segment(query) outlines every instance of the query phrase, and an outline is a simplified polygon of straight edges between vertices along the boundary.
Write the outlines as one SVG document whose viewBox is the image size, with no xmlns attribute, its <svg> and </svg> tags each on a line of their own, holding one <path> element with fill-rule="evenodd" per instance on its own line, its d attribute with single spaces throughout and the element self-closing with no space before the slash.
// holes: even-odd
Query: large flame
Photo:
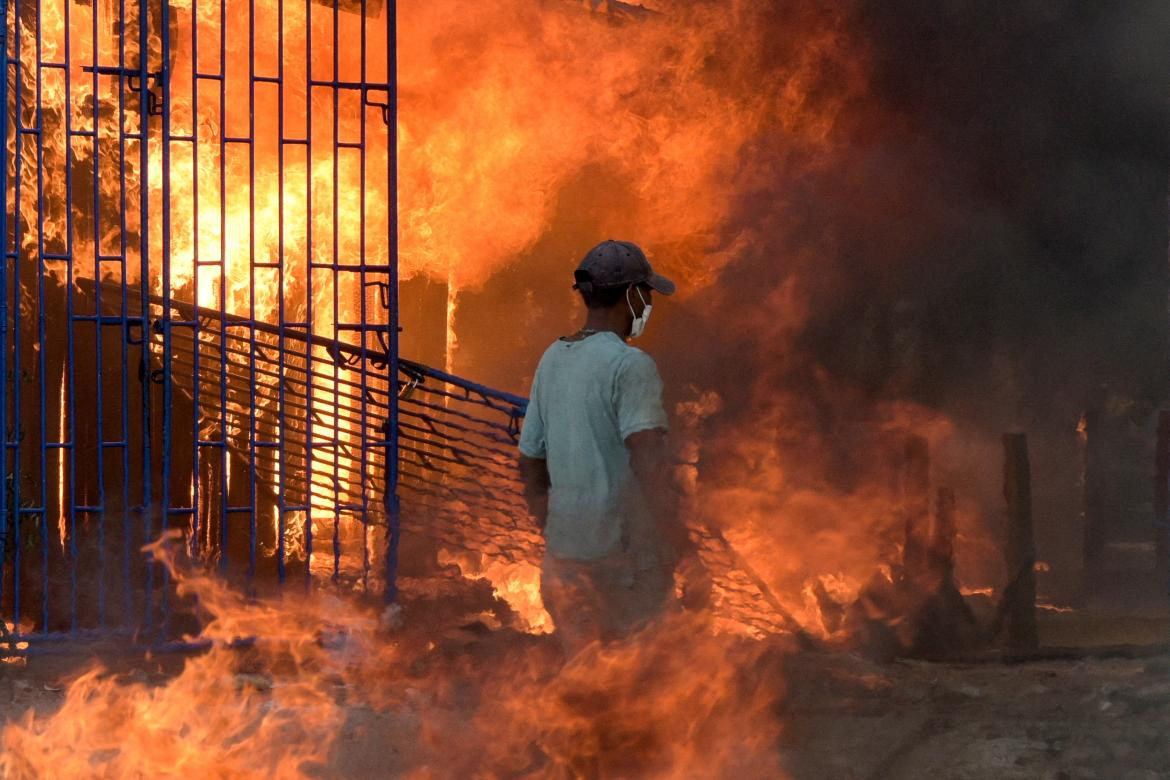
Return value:
<svg viewBox="0 0 1170 780">
<path fill-rule="evenodd" d="M 0 774 L 9 778 L 62 777 L 303 777 L 313 762 L 323 760 L 345 719 L 345 710 L 337 701 L 338 681 L 393 663 L 395 652 L 389 644 L 374 641 L 375 619 L 325 596 L 297 602 L 294 607 L 275 602 L 249 602 L 214 578 L 175 570 L 167 545 L 156 545 L 155 552 L 177 577 L 178 594 L 196 600 L 207 619 L 200 638 L 212 643 L 209 652 L 187 660 L 181 673 L 159 684 L 141 676 L 118 676 L 96 665 L 69 683 L 61 707 L 51 719 L 39 720 L 31 709 L 22 720 L 3 727 Z"/>
<path fill-rule="evenodd" d="M 778 704 L 784 693 L 781 647 L 714 635 L 703 618 L 679 614 L 617 646 L 593 646 L 562 668 L 551 654 L 552 640 L 524 640 L 512 633 L 457 652 L 415 632 L 392 638 L 377 635 L 372 614 L 329 597 L 270 600 L 245 599 L 215 579 L 174 565 L 168 543 L 153 549 L 170 568 L 186 604 L 196 603 L 206 622 L 197 640 L 212 643 L 207 653 L 186 659 L 178 675 L 114 674 L 97 665 L 68 683 L 60 709 L 42 718 L 32 711 L 0 732 L 0 774 L 7 778 L 62 777 L 308 777 L 336 775 L 346 752 L 364 749 L 386 775 L 426 777 L 500 776 L 526 770 L 542 776 L 780 776 Z M 347 723 L 374 710 L 398 716 L 364 723 L 365 744 L 337 742 Z"/>
<path fill-rule="evenodd" d="M 500 0 L 470 4 L 445 0 L 433 3 L 400 3 L 401 183 L 401 260 L 404 274 L 430 273 L 460 289 L 479 284 L 542 235 L 563 185 L 589 165 L 614 164 L 626 182 L 624 190 L 595 193 L 601 211 L 636 224 L 642 242 L 678 256 L 675 270 L 689 286 L 714 278 L 719 264 L 702 255 L 733 209 L 746 144 L 764 131 L 787 134 L 794 146 L 825 146 L 841 104 L 861 81 L 860 72 L 843 74 L 837 94 L 809 95 L 823 80 L 822 68 L 841 46 L 842 21 L 831 13 L 802 18 L 771 84 L 761 83 L 771 42 L 768 3 L 656 3 L 661 13 L 630 23 L 608 25 L 602 15 L 581 12 L 589 4 L 565 1 L 541 4 Z"/>
</svg>

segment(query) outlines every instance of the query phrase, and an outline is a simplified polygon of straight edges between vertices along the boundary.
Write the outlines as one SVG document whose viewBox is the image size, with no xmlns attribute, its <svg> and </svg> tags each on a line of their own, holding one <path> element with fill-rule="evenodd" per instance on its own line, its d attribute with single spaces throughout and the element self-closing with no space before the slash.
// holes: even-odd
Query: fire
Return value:
<svg viewBox="0 0 1170 780">
<path fill-rule="evenodd" d="M 175 563 L 176 536 L 153 548 L 172 573 L 185 603 L 195 603 L 206 620 L 197 639 L 211 643 L 207 653 L 187 658 L 178 675 L 115 674 L 95 665 L 68 683 L 59 710 L 42 718 L 31 712 L 0 730 L 0 775 L 15 779 L 39 777 L 333 777 L 342 753 L 362 749 L 347 726 L 365 716 L 369 729 L 364 750 L 376 752 L 381 773 L 417 777 L 501 776 L 536 770 L 541 776 L 783 776 L 778 744 L 786 649 L 781 645 L 716 634 L 703 616 L 677 614 L 620 644 L 593 646 L 564 666 L 549 653 L 555 641 L 505 634 L 506 652 L 484 638 L 486 653 L 453 654 L 430 634 L 377 635 L 374 615 L 335 598 L 255 599 L 237 594 L 220 581 Z M 369 712 L 387 713 L 391 717 L 369 720 Z"/>
<path fill-rule="evenodd" d="M 828 467 L 819 454 L 833 451 L 834 444 L 807 423 L 811 418 L 796 395 L 770 387 L 760 387 L 769 399 L 754 408 L 770 409 L 763 418 L 750 417 L 741 426 L 704 427 L 703 419 L 721 410 L 708 391 L 699 400 L 680 407 L 684 451 L 691 453 L 689 513 L 718 526 L 736 551 L 765 583 L 785 610 L 808 633 L 825 639 L 848 640 L 848 614 L 871 583 L 895 583 L 904 552 L 907 500 L 898 476 L 901 454 L 895 445 L 912 434 L 929 442 L 931 452 L 945 451 L 956 435 L 954 426 L 943 416 L 908 403 L 873 406 L 845 429 L 863 460 L 833 464 L 848 469 L 848 479 Z M 988 535 L 981 529 L 979 508 L 964 500 L 957 509 L 959 538 L 974 553 L 980 553 Z"/>
<path fill-rule="evenodd" d="M 96 665 L 68 684 L 62 705 L 53 717 L 39 721 L 31 710 L 21 721 L 7 724 L 0 735 L 0 775 L 12 778 L 63 777 L 303 777 L 314 763 L 324 760 L 345 718 L 345 710 L 337 701 L 338 681 L 372 674 L 372 669 L 393 663 L 393 647 L 374 640 L 375 618 L 331 598 L 296 599 L 296 603 L 251 602 L 213 578 L 176 569 L 168 545 L 158 545 L 154 552 L 173 570 L 181 596 L 195 598 L 208 618 L 200 637 L 212 644 L 208 653 L 187 659 L 180 674 L 157 685 L 141 678 L 117 676 Z"/>
<path fill-rule="evenodd" d="M 458 567 L 462 576 L 472 579 L 485 579 L 492 584 L 494 595 L 506 602 L 522 621 L 522 628 L 530 633 L 543 634 L 554 630 L 552 618 L 544 608 L 540 593 L 540 568 L 527 562 L 508 563 L 467 552 L 452 552 L 442 548 L 438 553 L 438 562 L 441 566 L 454 565 Z"/>
<path fill-rule="evenodd" d="M 359 336 L 341 326 L 387 321 L 383 310 L 362 303 L 370 292 L 362 285 L 384 279 L 386 274 L 357 272 L 358 266 L 385 267 L 389 257 L 390 210 L 396 198 L 388 190 L 388 130 L 379 106 L 388 101 L 385 9 L 380 21 L 318 5 L 241 0 L 212 3 L 177 0 L 166 5 L 170 49 L 164 54 L 159 12 L 140 18 L 144 6 L 101 0 L 86 4 L 57 0 L 38 5 L 10 6 L 9 33 L 19 39 L 18 124 L 24 128 L 43 124 L 41 158 L 31 135 L 9 134 L 9 152 L 18 161 L 24 184 L 17 208 L 22 254 L 70 252 L 73 262 L 46 261 L 46 269 L 64 281 L 77 278 L 102 279 L 134 285 L 145 278 L 152 293 L 268 323 L 306 323 L 311 334 L 356 342 Z M 336 414 L 335 389 L 315 382 L 311 394 L 320 438 L 337 443 L 312 449 L 313 492 L 311 521 L 332 525 L 336 503 L 330 496 L 336 473 L 369 471 L 351 453 L 361 450 L 362 432 L 355 423 Z M 144 117 L 136 79 L 141 66 L 151 73 L 167 68 L 166 93 L 156 79 L 147 84 L 156 113 Z M 365 90 L 308 86 L 310 77 L 319 82 L 365 82 Z M 331 357 L 318 348 L 312 356 L 318 366 L 331 366 Z M 306 520 L 287 541 L 296 554 Z M 281 75 L 281 87 L 249 79 Z M 146 26 L 147 52 L 138 51 L 140 27 Z M 233 406 L 227 413 L 243 420 L 249 411 Z M 36 57 L 65 67 L 41 69 Z M 247 356 L 230 355 L 229 361 L 246 367 Z M 249 19 L 256 30 L 255 41 L 248 40 Z M 343 510 L 340 521 L 349 526 L 353 518 Z M 363 46 L 342 45 L 361 38 Z M 371 387 L 386 380 L 371 376 Z M 274 46 L 279 29 L 283 48 Z"/>
<path fill-rule="evenodd" d="M 25 641 L 14 641 L 13 634 L 29 633 L 34 627 L 31 622 L 25 619 L 19 624 L 0 619 L 0 658 L 0 663 L 15 666 L 24 666 L 27 662 L 27 656 L 20 654 L 29 651 L 29 643 Z"/>
<path fill-rule="evenodd" d="M 825 60 L 839 48 L 843 23 L 832 14 L 804 19 L 785 78 L 777 90 L 757 88 L 769 12 L 766 3 L 703 4 L 663 2 L 650 4 L 659 12 L 635 23 L 607 24 L 604 17 L 583 10 L 591 4 L 564 0 L 539 6 L 505 0 L 469 4 L 447 0 L 399 3 L 401 122 L 401 257 L 404 274 L 428 273 L 460 290 L 476 286 L 542 236 L 562 187 L 590 165 L 613 165 L 626 186 L 604 194 L 603 212 L 633 226 L 646 244 L 671 249 L 673 269 L 692 288 L 715 277 L 719 258 L 703 255 L 703 243 L 729 216 L 743 145 L 764 129 L 787 133 L 795 145 L 823 146 L 859 72 L 846 74 L 843 94 L 810 100 Z"/>
<path fill-rule="evenodd" d="M 693 291 L 715 279 L 734 248 L 714 249 L 750 173 L 742 167 L 746 148 L 763 133 L 780 133 L 810 161 L 830 153 L 839 113 L 865 86 L 863 51 L 852 52 L 843 15 L 824 11 L 801 15 L 799 26 L 777 43 L 770 3 L 741 1 L 727 4 L 655 3 L 651 13 L 609 18 L 580 1 L 533 5 L 509 0 L 398 2 L 398 190 L 388 191 L 388 131 L 384 117 L 388 4 L 370 4 L 369 15 L 277 0 L 176 1 L 168 4 L 169 48 L 164 53 L 160 18 L 140 18 L 140 6 L 105 0 L 84 4 L 55 0 L 10 23 L 23 40 L 40 39 L 42 60 L 65 63 L 65 68 L 39 69 L 33 45 L 20 48 L 21 126 L 43 123 L 43 159 L 25 136 L 7 139 L 28 182 L 43 170 L 43 198 L 29 185 L 20 194 L 22 253 L 71 251 L 73 264 L 49 262 L 55 273 L 136 284 L 145 274 L 153 293 L 268 322 L 304 322 L 312 334 L 355 341 L 359 336 L 338 326 L 361 321 L 367 294 L 355 266 L 386 264 L 391 209 L 398 210 L 400 276 L 428 275 L 447 284 L 446 363 L 452 368 L 459 341 L 455 331 L 458 295 L 483 283 L 541 237 L 566 185 L 596 167 L 622 183 L 598 205 L 608 226 L 630 230 L 658 251 L 655 259 Z M 287 545 L 298 554 L 306 525 L 327 534 L 336 520 L 345 539 L 369 533 L 330 496 L 341 474 L 364 472 L 352 453 L 360 449 L 362 430 L 338 414 L 327 380 L 312 388 L 314 430 L 336 444 L 311 448 L 312 494 L 309 517 L 286 517 Z M 165 114 L 143 116 L 137 83 L 109 68 L 141 69 L 168 68 L 167 94 L 153 81 L 146 85 Z M 66 173 L 78 191 L 96 189 L 96 203 L 67 213 Z M 228 428 L 244 432 L 248 410 L 231 405 Z M 332 81 L 373 85 L 364 92 L 329 86 Z M 366 305 L 365 322 L 386 316 Z M 759 89 L 762 73 L 774 80 L 775 88 Z M 330 357 L 315 349 L 313 359 L 327 366 Z M 37 112 L 27 110 L 33 94 L 41 95 Z M 148 51 L 136 51 L 143 26 Z M 124 267 L 98 258 L 125 256 Z"/>
<path fill-rule="evenodd" d="M 628 641 L 608 646 L 593 645 L 556 674 L 530 661 L 486 682 L 484 703 L 471 721 L 473 738 L 464 742 L 466 754 L 454 758 L 454 774 L 511 775 L 532 771 L 534 760 L 541 776 L 688 777 L 782 777 L 778 707 L 784 697 L 783 662 L 786 651 L 776 645 L 717 634 L 705 620 L 691 615 L 677 615 L 662 621 Z M 428 727 L 430 739 L 440 738 Z M 427 724 L 442 729 L 446 723 Z"/>
</svg>

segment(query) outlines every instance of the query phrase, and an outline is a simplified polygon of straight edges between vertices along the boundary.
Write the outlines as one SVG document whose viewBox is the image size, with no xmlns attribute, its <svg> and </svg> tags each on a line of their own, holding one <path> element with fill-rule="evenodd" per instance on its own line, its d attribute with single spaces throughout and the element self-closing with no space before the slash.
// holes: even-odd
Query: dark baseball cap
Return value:
<svg viewBox="0 0 1170 780">
<path fill-rule="evenodd" d="M 585 255 L 574 274 L 575 281 L 574 288 L 587 292 L 591 290 L 623 287 L 632 284 L 644 283 L 661 294 L 672 295 L 677 287 L 674 282 L 654 272 L 643 251 L 634 243 L 610 239 L 599 244 Z"/>
</svg>

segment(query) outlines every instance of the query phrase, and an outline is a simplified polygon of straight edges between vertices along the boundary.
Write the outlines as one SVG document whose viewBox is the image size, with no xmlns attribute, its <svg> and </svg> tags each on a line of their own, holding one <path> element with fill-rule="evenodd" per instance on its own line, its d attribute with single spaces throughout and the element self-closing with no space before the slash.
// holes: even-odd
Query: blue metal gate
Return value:
<svg viewBox="0 0 1170 780">
<path fill-rule="evenodd" d="M 395 176 L 395 5 L 374 0 L 3 0 L 3 93 L 0 234 L 5 239 L 0 295 L 0 619 L 8 652 L 45 639 L 137 630 L 160 636 L 171 617 L 165 575 L 138 550 L 167 529 L 178 529 L 193 552 L 214 561 L 227 576 L 254 583 L 326 579 L 360 591 L 380 588 L 379 568 L 394 564 L 394 521 L 397 364 Z"/>
</svg>

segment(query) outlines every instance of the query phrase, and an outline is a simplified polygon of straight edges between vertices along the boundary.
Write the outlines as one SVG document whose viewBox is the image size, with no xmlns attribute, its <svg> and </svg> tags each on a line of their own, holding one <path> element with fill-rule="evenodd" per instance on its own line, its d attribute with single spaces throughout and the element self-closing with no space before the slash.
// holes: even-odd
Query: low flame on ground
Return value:
<svg viewBox="0 0 1170 780">
<path fill-rule="evenodd" d="M 441 566 L 456 565 L 464 577 L 471 579 L 485 579 L 491 583 L 494 595 L 506 602 L 522 621 L 522 628 L 529 633 L 540 634 L 549 633 L 554 630 L 552 618 L 544 608 L 540 593 L 540 568 L 527 562 L 509 563 L 496 559 L 488 559 L 470 552 L 441 549 L 438 554 L 438 562 Z"/>
<path fill-rule="evenodd" d="M 95 665 L 69 683 L 57 713 L 40 719 L 32 711 L 0 731 L 0 776 L 17 780 L 38 777 L 153 777 L 288 778 L 332 776 L 347 757 L 339 754 L 337 740 L 357 714 L 394 713 L 382 722 L 387 732 L 369 732 L 368 748 L 384 774 L 422 778 L 514 775 L 675 777 L 688 776 L 782 777 L 778 743 L 785 645 L 716 634 L 706 617 L 690 613 L 670 616 L 623 643 L 590 647 L 563 667 L 555 660 L 556 642 L 503 632 L 453 646 L 437 635 L 378 636 L 376 618 L 351 603 L 324 595 L 269 601 L 245 598 L 215 578 L 176 566 L 169 551 L 182 545 L 176 534 L 152 551 L 171 569 L 183 604 L 195 602 L 207 621 L 198 638 L 212 643 L 206 654 L 188 658 L 177 676 L 117 675 Z"/>
<path fill-rule="evenodd" d="M 0 620 L 0 663 L 15 666 L 24 666 L 27 662 L 27 656 L 20 654 L 29 650 L 29 643 L 25 641 L 12 641 L 12 635 L 31 631 L 34 627 L 30 622 L 22 621 L 22 625 L 18 625 L 6 620 Z"/>
<path fill-rule="evenodd" d="M 991 587 L 968 587 L 964 586 L 960 588 L 960 593 L 964 596 L 975 596 L 975 595 L 991 597 L 995 594 L 995 589 Z"/>
<path fill-rule="evenodd" d="M 346 714 L 337 699 L 337 681 L 393 661 L 392 647 L 373 640 L 377 620 L 324 595 L 291 604 L 251 602 L 211 577 L 176 570 L 168 546 L 154 545 L 154 553 L 173 571 L 181 598 L 194 598 L 208 619 L 199 638 L 213 643 L 208 653 L 187 659 L 181 674 L 157 684 L 134 676 L 120 678 L 95 665 L 68 685 L 60 710 L 48 719 L 38 720 L 33 712 L 4 727 L 1 738 L 0 775 L 7 778 L 66 777 L 298 777 L 326 756 Z M 255 642 L 234 650 L 230 644 L 251 637 Z"/>
</svg>

